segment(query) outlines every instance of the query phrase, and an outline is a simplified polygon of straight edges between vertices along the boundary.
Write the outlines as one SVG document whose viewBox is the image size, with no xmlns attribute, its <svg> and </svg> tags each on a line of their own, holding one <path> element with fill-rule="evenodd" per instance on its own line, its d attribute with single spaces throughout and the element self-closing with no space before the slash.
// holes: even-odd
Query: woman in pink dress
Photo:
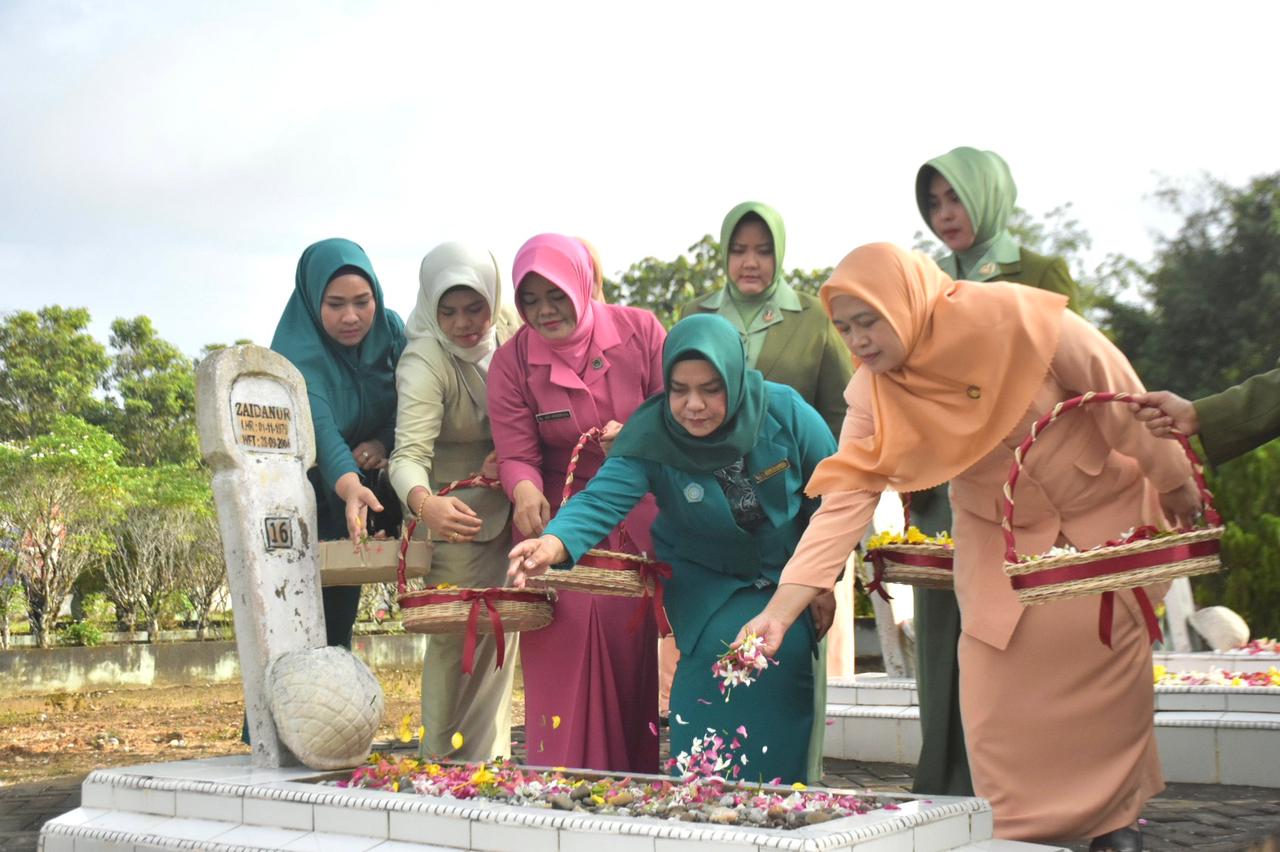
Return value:
<svg viewBox="0 0 1280 852">
<path fill-rule="evenodd" d="M 581 434 L 593 428 L 603 428 L 606 448 L 640 402 L 663 389 L 661 350 L 666 333 L 656 318 L 647 311 L 592 301 L 592 262 L 580 240 L 544 233 L 529 240 L 517 253 L 513 273 L 517 306 L 526 324 L 495 353 L 488 375 L 489 414 L 502 483 L 512 501 L 517 538 L 540 535 L 560 503 L 570 455 Z M 559 595 L 552 625 L 521 636 L 528 760 L 531 764 L 629 772 L 657 772 L 657 627 L 650 611 L 639 617 L 636 599 L 567 592 Z M 599 547 L 652 553 L 649 529 L 657 510 L 650 494 L 625 518 L 625 537 L 616 528 Z M 578 491 L 604 462 L 602 447 L 592 442 L 581 453 L 573 485 Z"/>
</svg>

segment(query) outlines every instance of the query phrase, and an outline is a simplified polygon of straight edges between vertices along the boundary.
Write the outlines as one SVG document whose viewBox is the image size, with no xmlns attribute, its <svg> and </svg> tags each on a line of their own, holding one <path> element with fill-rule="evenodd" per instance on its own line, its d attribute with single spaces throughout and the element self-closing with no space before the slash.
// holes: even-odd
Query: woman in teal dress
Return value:
<svg viewBox="0 0 1280 852">
<path fill-rule="evenodd" d="M 769 668 L 754 687 L 737 687 L 726 702 L 710 669 L 743 624 L 767 602 L 818 501 L 804 497 L 803 487 L 816 465 L 836 448 L 823 417 L 788 386 L 765 381 L 759 371 L 747 369 L 743 345 L 736 329 L 720 316 L 698 314 L 674 325 L 663 348 L 664 393 L 649 398 L 628 420 L 604 464 L 586 487 L 558 512 L 540 538 L 525 540 L 511 550 L 511 573 L 517 585 L 549 568 L 566 568 L 610 531 L 647 492 L 655 494 L 659 512 L 651 530 L 657 557 L 673 566 L 665 587 L 665 605 L 681 655 L 671 695 L 671 754 L 684 752 L 710 728 L 733 737 L 740 725 L 749 732 L 734 755 L 744 780 L 808 781 L 807 755 L 814 711 L 813 657 L 818 636 L 828 628 L 807 614 L 793 625 L 778 653 L 779 666 Z"/>
<path fill-rule="evenodd" d="M 404 323 L 396 313 L 384 307 L 382 291 L 369 259 L 361 247 L 348 239 L 326 239 L 309 246 L 299 259 L 293 293 L 278 324 L 270 347 L 296 366 L 306 382 L 316 446 L 316 465 L 308 473 L 315 491 L 319 540 L 355 539 L 372 524 L 371 514 L 398 511 L 398 504 L 385 505 L 374 492 L 378 474 L 386 466 L 393 445 L 396 408 L 395 368 L 405 346 Z M 361 586 L 327 586 L 322 591 L 328 645 L 350 647 L 360 596 Z"/>
</svg>

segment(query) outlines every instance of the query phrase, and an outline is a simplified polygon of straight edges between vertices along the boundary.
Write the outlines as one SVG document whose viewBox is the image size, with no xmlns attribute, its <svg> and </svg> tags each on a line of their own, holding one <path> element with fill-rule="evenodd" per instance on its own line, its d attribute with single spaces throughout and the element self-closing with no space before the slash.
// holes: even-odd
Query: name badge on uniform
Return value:
<svg viewBox="0 0 1280 852">
<path fill-rule="evenodd" d="M 571 414 L 570 410 L 565 410 L 555 411 L 535 414 L 535 420 L 538 422 L 544 422 L 565 419 L 569 418 Z"/>
<path fill-rule="evenodd" d="M 759 483 L 788 469 L 791 467 L 789 460 L 784 458 L 756 474 L 754 478 L 755 482 Z"/>
<path fill-rule="evenodd" d="M 704 496 L 704 489 L 699 483 L 690 483 L 685 488 L 683 492 L 687 502 L 692 503 L 697 503 L 702 501 Z"/>
</svg>

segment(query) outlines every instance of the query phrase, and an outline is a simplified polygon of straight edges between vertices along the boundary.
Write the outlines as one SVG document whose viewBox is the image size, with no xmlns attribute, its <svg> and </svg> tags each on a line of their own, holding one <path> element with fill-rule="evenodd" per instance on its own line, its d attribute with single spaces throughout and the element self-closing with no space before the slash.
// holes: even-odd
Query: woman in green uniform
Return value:
<svg viewBox="0 0 1280 852">
<path fill-rule="evenodd" d="M 921 216 L 952 253 L 937 261 L 940 267 L 955 280 L 1015 282 L 1067 295 L 1070 308 L 1077 309 L 1077 288 L 1062 258 L 1042 256 L 1019 246 L 1007 227 L 1016 202 L 1016 187 L 1007 164 L 997 153 L 961 146 L 922 165 L 916 177 L 916 197 Z M 959 709 L 959 682 L 956 654 L 961 617 L 952 591 L 916 589 L 914 594 L 917 659 L 917 680 L 923 741 L 912 792 L 937 795 L 973 795 Z M 911 495 L 911 523 L 927 534 L 950 529 L 952 521 L 946 484 Z"/>
<path fill-rule="evenodd" d="M 559 511 L 540 538 L 523 541 L 511 551 L 511 572 L 517 586 L 551 566 L 567 567 L 609 532 L 648 491 L 656 496 L 659 513 L 651 529 L 657 556 L 672 565 L 672 578 L 665 583 L 665 605 L 681 655 L 671 694 L 671 753 L 676 756 L 710 728 L 733 737 L 740 724 L 748 730 L 736 754 L 742 779 L 811 781 L 807 757 L 814 712 L 812 654 L 819 634 L 828 626 L 805 614 L 789 631 L 778 655 L 779 665 L 761 674 L 765 685 L 725 702 L 710 669 L 744 622 L 767 601 L 817 502 L 803 496 L 803 487 L 816 465 L 836 448 L 825 421 L 788 386 L 765 381 L 758 371 L 749 369 L 737 329 L 718 316 L 694 316 L 674 326 L 663 348 L 664 393 L 649 398 L 628 420 L 605 462 L 587 486 Z"/>
</svg>

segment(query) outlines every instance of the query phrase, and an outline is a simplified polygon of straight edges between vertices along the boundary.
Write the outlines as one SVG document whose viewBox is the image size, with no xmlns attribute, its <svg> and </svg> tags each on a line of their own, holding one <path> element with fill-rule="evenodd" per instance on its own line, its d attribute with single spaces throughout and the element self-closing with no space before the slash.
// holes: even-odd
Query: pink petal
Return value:
<svg viewBox="0 0 1280 852">
<path fill-rule="evenodd" d="M 651 721 L 648 725 L 651 732 L 654 736 L 658 736 L 659 734 L 658 728 L 656 724 Z"/>
<path fill-rule="evenodd" d="M 747 730 L 744 725 L 740 725 L 735 731 L 745 738 L 748 736 Z"/>
<path fill-rule="evenodd" d="M 710 701 L 702 698 L 698 698 L 697 701 L 698 703 L 706 705 L 710 705 L 713 703 Z"/>
</svg>

